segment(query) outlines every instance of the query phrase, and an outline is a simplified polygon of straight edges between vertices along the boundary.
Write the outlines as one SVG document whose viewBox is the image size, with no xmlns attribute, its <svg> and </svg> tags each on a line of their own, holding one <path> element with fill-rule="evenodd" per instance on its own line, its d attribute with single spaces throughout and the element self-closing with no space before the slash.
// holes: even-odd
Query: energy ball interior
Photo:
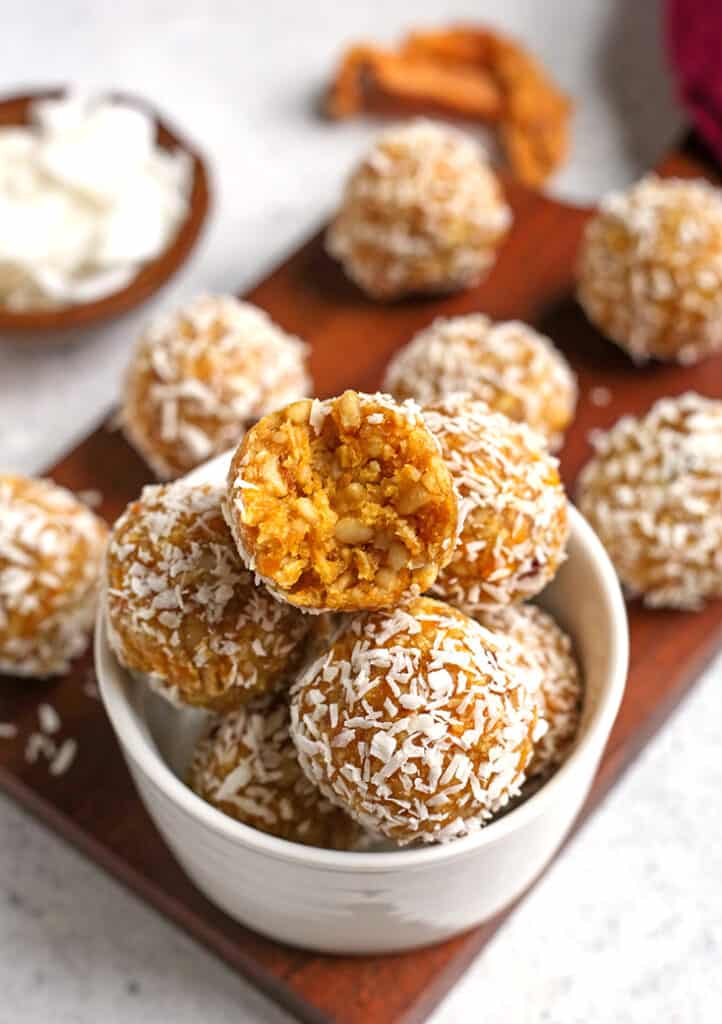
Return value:
<svg viewBox="0 0 722 1024">
<path fill-rule="evenodd" d="M 452 481 L 437 444 L 413 403 L 397 404 L 389 396 L 348 392 L 326 402 L 302 400 L 262 419 L 244 438 L 231 464 L 226 514 L 244 560 L 280 598 L 312 611 L 377 608 L 396 604 L 404 595 L 423 592 L 432 585 L 440 569 L 450 561 L 457 534 L 457 503 Z"/>
</svg>

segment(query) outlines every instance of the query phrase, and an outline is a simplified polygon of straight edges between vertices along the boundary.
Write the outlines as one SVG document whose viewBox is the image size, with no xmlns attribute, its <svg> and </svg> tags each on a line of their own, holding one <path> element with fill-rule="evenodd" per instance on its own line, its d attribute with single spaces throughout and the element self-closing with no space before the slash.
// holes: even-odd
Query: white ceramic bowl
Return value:
<svg viewBox="0 0 722 1024">
<path fill-rule="evenodd" d="M 96 629 L 96 663 L 101 695 L 143 802 L 179 862 L 206 896 L 232 917 L 263 934 L 292 945 L 330 953 L 363 954 L 399 951 L 434 943 L 479 924 L 511 903 L 540 873 L 566 835 L 588 793 L 623 694 L 628 662 L 628 639 L 626 613 L 616 576 L 599 540 L 577 510 L 571 508 L 570 556 L 540 601 L 573 637 L 585 676 L 585 699 L 578 741 L 567 761 L 536 794 L 474 835 L 445 844 L 386 852 L 344 853 L 311 848 L 269 836 L 233 820 L 200 799 L 183 782 L 193 745 L 205 722 L 202 712 L 174 709 L 120 667 L 108 645 L 102 608 Z M 190 475 L 194 483 L 223 479 L 230 457 L 223 456 Z"/>
</svg>

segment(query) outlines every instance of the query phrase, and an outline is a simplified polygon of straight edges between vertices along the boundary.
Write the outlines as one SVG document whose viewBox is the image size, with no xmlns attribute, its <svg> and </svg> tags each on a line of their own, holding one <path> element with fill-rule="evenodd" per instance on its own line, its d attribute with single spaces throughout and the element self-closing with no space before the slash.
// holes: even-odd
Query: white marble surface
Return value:
<svg viewBox="0 0 722 1024">
<path fill-rule="evenodd" d="M 391 40 L 405 25 L 443 22 L 448 6 L 440 0 L 358 0 L 302 4 L 289 0 L 126 0 L 121 4 L 107 0 L 0 0 L 0 89 L 71 81 L 134 90 L 152 99 L 201 144 L 215 165 L 216 206 L 209 232 L 185 272 L 154 306 L 205 288 L 235 290 L 248 284 L 314 226 L 333 202 L 342 175 L 371 131 L 368 125 L 328 126 L 314 116 L 313 100 L 344 40 L 365 36 Z M 718 735 L 722 712 L 722 664 L 717 665 L 436 1013 L 435 1024 L 467 1021 L 696 1024 L 717 1021 L 722 1003 L 722 771 Z M 0 801 L 0 1021 L 121 1024 L 289 1020 L 232 973 L 5 800 Z M 679 126 L 658 46 L 657 5 L 653 0 L 552 0 L 478 0 L 454 5 L 457 17 L 490 17 L 528 40 L 578 99 L 573 156 L 553 187 L 567 198 L 587 199 L 630 179 L 652 163 Z M 76 337 L 63 349 L 25 341 L 0 348 L 0 463 L 6 468 L 37 472 L 111 405 L 130 343 L 146 310 L 107 329 Z"/>
</svg>

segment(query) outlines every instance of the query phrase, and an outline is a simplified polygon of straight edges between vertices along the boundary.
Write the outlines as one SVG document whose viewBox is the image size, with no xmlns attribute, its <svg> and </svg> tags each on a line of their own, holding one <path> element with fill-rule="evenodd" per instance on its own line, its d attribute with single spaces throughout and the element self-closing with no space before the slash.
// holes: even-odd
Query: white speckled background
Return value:
<svg viewBox="0 0 722 1024">
<path fill-rule="evenodd" d="M 313 227 L 332 204 L 343 174 L 372 130 L 368 125 L 329 126 L 315 117 L 312 103 L 345 39 L 392 39 L 407 25 L 440 23 L 449 16 L 444 0 L 357 0 L 298 3 L 293 0 L 52 0 L 0 0 L 0 89 L 71 81 L 134 90 L 153 100 L 203 146 L 215 166 L 216 208 L 209 232 L 180 279 L 160 298 L 160 305 L 204 288 L 236 290 L 249 284 Z M 659 737 L 435 1014 L 433 1024 L 511 1022 L 515 1024 L 709 1024 L 719 1021 L 722 1004 L 722 768 L 718 741 L 722 712 L 722 663 L 717 663 Z M 279 1022 L 289 1019 L 209 955 L 9 803 L 0 797 L 0 1024 L 129 1024 Z M 659 43 L 655 0 L 478 0 L 452 5 L 456 17 L 492 18 L 531 44 L 578 100 L 573 157 L 554 185 L 558 194 L 585 200 L 630 179 L 652 164 L 679 127 Z M 0 465 L 30 472 L 47 465 L 111 405 L 127 352 L 141 316 L 76 338 L 69 348 L 52 349 L 26 341 L 0 347 Z"/>
</svg>

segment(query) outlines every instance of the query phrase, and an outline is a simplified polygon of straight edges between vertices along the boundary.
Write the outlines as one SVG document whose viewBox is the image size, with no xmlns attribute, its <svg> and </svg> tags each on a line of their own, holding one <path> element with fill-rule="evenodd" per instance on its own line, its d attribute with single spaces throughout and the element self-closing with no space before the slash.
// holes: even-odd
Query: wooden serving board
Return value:
<svg viewBox="0 0 722 1024">
<path fill-rule="evenodd" d="M 497 930 L 501 917 L 443 945 L 403 955 L 356 958 L 318 956 L 274 944 L 237 925 L 208 903 L 184 876 L 141 807 L 100 703 L 87 694 L 93 668 L 89 654 L 63 679 L 46 684 L 3 680 L 0 696 L 0 721 L 17 723 L 18 738 L 0 741 L 0 785 L 39 817 L 302 1019 L 315 1024 L 406 1024 L 423 1019 Z M 572 299 L 573 268 L 580 236 L 590 211 L 569 207 L 513 185 L 508 189 L 515 216 L 514 226 L 492 274 L 481 287 L 449 298 L 411 301 L 385 307 L 366 300 L 324 254 L 319 233 L 249 293 L 249 299 L 268 310 L 278 322 L 311 342 L 313 371 L 319 395 L 325 396 L 349 387 L 376 389 L 389 355 L 435 316 L 483 311 L 496 318 L 520 318 L 534 323 L 563 349 L 579 374 L 581 396 L 578 414 L 561 459 L 568 487 L 589 453 L 588 430 L 609 425 L 622 413 L 645 410 L 655 398 L 692 388 L 709 396 L 722 397 L 722 357 L 688 369 L 655 365 L 640 371 L 619 350 L 596 335 Z M 722 641 L 722 602 L 696 614 L 646 611 L 634 602 L 629 607 L 631 630 L 631 668 L 627 692 L 598 776 L 582 817 L 592 810 L 673 709 Z M 101 426 L 51 471 L 53 478 L 75 490 L 96 489 L 103 494 L 102 513 L 112 521 L 150 476 L 119 434 Z M 37 707 L 43 700 L 53 704 L 63 721 L 60 735 L 78 739 L 78 757 L 65 775 L 50 776 L 46 761 L 28 764 L 24 755 L 28 735 L 37 729 Z M 686 151 L 666 160 L 660 172 L 687 176 L 707 173 L 698 158 Z M 589 397 L 591 388 L 609 388 L 612 400 L 602 408 Z"/>
</svg>

